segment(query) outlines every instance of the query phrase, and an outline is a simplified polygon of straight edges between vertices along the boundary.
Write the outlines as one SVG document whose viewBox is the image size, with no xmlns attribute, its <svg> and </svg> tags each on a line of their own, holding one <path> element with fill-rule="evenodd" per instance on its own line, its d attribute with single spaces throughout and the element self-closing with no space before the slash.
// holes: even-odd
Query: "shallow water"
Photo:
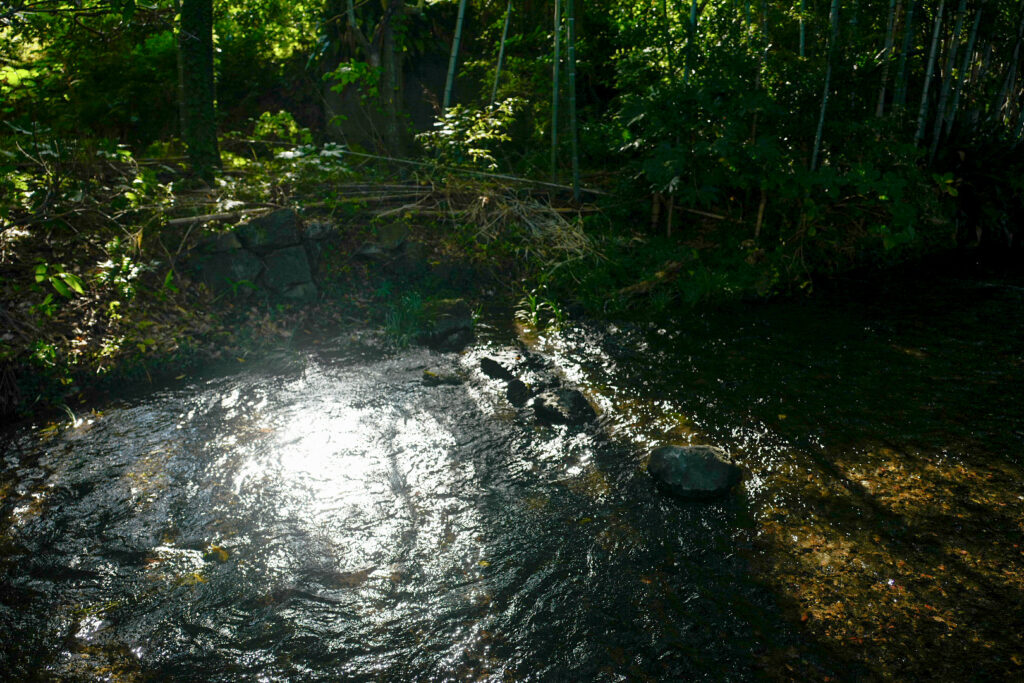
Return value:
<svg viewBox="0 0 1024 683">
<path fill-rule="evenodd" d="M 0 475 L 0 672 L 5 678 L 231 680 L 493 680 L 752 679 L 797 670 L 844 678 L 873 668 L 794 614 L 794 596 L 772 576 L 821 583 L 823 577 L 772 563 L 804 550 L 797 538 L 804 519 L 823 518 L 817 533 L 853 539 L 906 528 L 911 516 L 876 515 L 887 500 L 863 501 L 868 484 L 850 474 L 847 462 L 869 463 L 882 448 L 931 463 L 1020 468 L 1024 445 L 1021 401 L 1024 397 L 1024 289 L 1014 279 L 971 276 L 915 288 L 910 283 L 753 307 L 653 326 L 575 325 L 557 332 L 520 331 L 551 367 L 527 366 L 519 340 L 502 324 L 483 328 L 480 344 L 460 355 L 414 350 L 386 354 L 356 339 L 341 339 L 213 378 L 177 385 L 79 419 L 71 427 L 19 431 L 5 444 Z M 737 494 L 719 503 L 681 504 L 658 493 L 642 468 L 648 448 L 662 442 L 712 443 L 729 449 L 749 472 Z M 603 417 L 590 429 L 540 427 L 505 401 L 502 387 L 477 369 L 483 355 L 499 359 L 529 381 L 554 372 L 585 387 Z M 837 480 L 842 495 L 862 495 L 840 513 L 808 495 L 806 480 Z M 460 374 L 463 385 L 430 387 L 421 382 L 424 369 Z M 850 578 L 845 599 L 868 601 Z M 999 599 L 1021 600 L 1008 582 Z M 1011 614 L 992 628 L 1011 628 L 1019 618 Z M 870 570 L 886 581 L 884 559 Z"/>
</svg>

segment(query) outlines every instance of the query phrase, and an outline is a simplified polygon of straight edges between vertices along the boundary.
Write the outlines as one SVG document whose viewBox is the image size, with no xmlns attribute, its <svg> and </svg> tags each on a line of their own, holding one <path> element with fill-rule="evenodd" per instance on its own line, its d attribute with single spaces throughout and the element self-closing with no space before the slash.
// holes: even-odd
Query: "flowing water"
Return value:
<svg viewBox="0 0 1024 683">
<path fill-rule="evenodd" d="M 846 600 L 868 602 L 875 583 L 891 588 L 903 579 L 866 545 L 883 546 L 904 565 L 918 557 L 899 544 L 925 533 L 911 512 L 899 516 L 857 468 L 883 457 L 1019 475 L 1024 451 L 1024 288 L 1014 279 L 960 277 L 941 286 L 893 287 L 736 309 L 659 325 L 627 326 L 582 323 L 554 332 L 519 331 L 533 352 L 504 324 L 482 327 L 480 343 L 461 355 L 417 349 L 387 353 L 355 336 L 209 378 L 187 380 L 53 428 L 23 429 L 6 437 L 0 469 L 0 674 L 5 679 L 267 681 L 402 680 L 747 680 L 799 670 L 841 678 L 871 674 L 871 664 L 845 653 L 827 629 L 814 629 L 799 606 L 824 599 L 775 579 L 822 584 L 825 572 L 851 561 Z M 749 473 L 734 496 L 712 503 L 680 503 L 659 493 L 643 469 L 649 447 L 664 442 L 712 443 L 729 449 Z M 544 427 L 505 400 L 503 386 L 478 370 L 481 357 L 496 358 L 530 382 L 555 374 L 584 387 L 602 417 L 589 428 Z M 1010 495 L 994 519 L 1019 535 L 1024 503 Z M 820 519 L 822 541 L 809 550 L 802 541 L 805 520 Z M 423 370 L 461 376 L 460 385 L 426 386 Z M 814 500 L 807 481 L 839 482 L 834 497 Z M 857 546 L 861 535 L 877 539 L 844 556 L 831 532 Z M 995 598 L 1020 602 L 1021 594 L 1008 579 Z M 784 565 L 793 554 L 814 559 L 812 571 Z M 1013 629 L 1021 618 L 1011 611 L 989 630 Z M 1010 649 L 1019 643 L 1019 628 L 995 644 Z M 817 564 L 825 547 L 833 565 Z M 827 500 L 848 500 L 839 512 Z"/>
</svg>

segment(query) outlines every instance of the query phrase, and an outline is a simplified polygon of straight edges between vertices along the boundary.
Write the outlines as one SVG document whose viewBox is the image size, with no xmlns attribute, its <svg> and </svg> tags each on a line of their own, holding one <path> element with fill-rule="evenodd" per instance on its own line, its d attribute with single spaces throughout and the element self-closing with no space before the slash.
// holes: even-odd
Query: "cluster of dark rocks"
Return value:
<svg viewBox="0 0 1024 683">
<path fill-rule="evenodd" d="M 705 445 L 666 445 L 655 449 L 650 453 L 647 470 L 659 488 L 672 496 L 685 500 L 710 500 L 727 494 L 740 480 L 742 471 L 722 449 Z M 580 427 L 594 423 L 598 415 L 581 390 L 562 386 L 558 377 L 550 375 L 532 385 L 525 382 L 511 370 L 493 358 L 483 357 L 480 362 L 480 371 L 489 378 L 504 383 L 506 399 L 518 409 L 530 403 L 536 420 L 543 425 L 567 425 Z M 422 380 L 429 385 L 460 385 L 464 379 L 455 375 L 426 371 Z M 525 365 L 544 363 L 527 357 Z"/>
<path fill-rule="evenodd" d="M 305 224 L 294 210 L 280 210 L 251 220 L 227 232 L 212 235 L 201 241 L 191 252 L 187 260 L 187 266 L 194 276 L 217 294 L 230 293 L 244 298 L 259 290 L 264 291 L 276 298 L 289 301 L 311 301 L 317 298 L 319 291 L 315 278 L 317 261 L 324 241 L 333 235 L 333 227 L 319 223 Z"/>
<path fill-rule="evenodd" d="M 506 397 L 513 406 L 521 407 L 532 399 L 532 407 L 537 420 L 543 424 L 551 425 L 560 424 L 580 426 L 592 423 L 597 417 L 597 413 L 583 394 L 578 389 L 562 387 L 559 378 L 553 376 L 533 385 L 529 385 L 516 376 L 513 372 L 494 359 L 483 357 L 480 364 L 481 371 L 490 378 L 504 382 Z"/>
</svg>

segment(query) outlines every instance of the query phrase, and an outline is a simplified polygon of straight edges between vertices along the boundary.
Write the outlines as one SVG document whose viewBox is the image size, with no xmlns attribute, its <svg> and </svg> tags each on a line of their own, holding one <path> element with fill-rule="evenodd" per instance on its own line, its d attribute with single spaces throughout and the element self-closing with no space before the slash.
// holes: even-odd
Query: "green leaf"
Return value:
<svg viewBox="0 0 1024 683">
<path fill-rule="evenodd" d="M 71 298 L 72 294 L 71 291 L 61 278 L 54 277 L 49 280 L 58 293 L 67 298 Z"/>
<path fill-rule="evenodd" d="M 58 277 L 70 288 L 79 294 L 85 294 L 82 280 L 76 275 L 72 273 L 61 273 Z"/>
</svg>

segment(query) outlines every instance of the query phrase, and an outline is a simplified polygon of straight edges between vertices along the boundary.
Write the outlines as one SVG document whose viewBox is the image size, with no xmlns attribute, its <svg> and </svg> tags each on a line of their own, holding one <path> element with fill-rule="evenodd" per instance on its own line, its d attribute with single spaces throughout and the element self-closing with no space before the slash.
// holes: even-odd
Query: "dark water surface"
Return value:
<svg viewBox="0 0 1024 683">
<path fill-rule="evenodd" d="M 850 539 L 909 527 L 874 510 L 888 501 L 855 498 L 871 488 L 844 469 L 846 461 L 870 462 L 882 448 L 916 459 L 1019 470 L 1024 452 L 1024 282 L 989 274 L 915 286 L 911 281 L 801 301 L 773 303 L 653 326 L 576 325 L 564 330 L 524 335 L 568 381 L 582 384 L 603 415 L 594 429 L 543 428 L 505 402 L 502 387 L 478 371 L 481 356 L 496 357 L 528 379 L 546 371 L 515 366 L 522 355 L 513 334 L 485 326 L 480 344 L 461 356 L 413 350 L 385 354 L 353 337 L 203 381 L 185 381 L 58 429 L 24 430 L 7 437 L 0 470 L 0 678 L 235 681 L 378 680 L 738 680 L 784 676 L 790 664 L 821 677 L 858 678 L 873 667 L 794 615 L 797 598 L 762 570 L 780 557 L 801 552 L 795 519 L 832 515 L 825 526 Z M 712 443 L 730 449 L 749 471 L 738 494 L 720 503 L 680 504 L 659 494 L 642 469 L 647 449 L 662 442 Z M 803 481 L 814 478 L 837 480 L 857 510 L 841 514 L 808 503 Z M 1008 613 L 992 624 L 992 634 L 1018 626 L 1021 594 L 1010 580 L 995 587 Z M 424 368 L 463 374 L 461 386 L 424 386 Z M 1022 510 L 1011 498 L 1000 507 L 1009 536 Z M 885 560 L 874 558 L 871 579 L 886 586 Z M 793 547 L 761 542 L 781 527 Z M 821 575 L 779 567 L 802 581 L 822 583 Z M 855 591 L 858 575 L 850 574 L 848 601 L 875 599 Z M 1020 636 L 1007 631 L 1001 646 L 1013 648 Z"/>
</svg>

